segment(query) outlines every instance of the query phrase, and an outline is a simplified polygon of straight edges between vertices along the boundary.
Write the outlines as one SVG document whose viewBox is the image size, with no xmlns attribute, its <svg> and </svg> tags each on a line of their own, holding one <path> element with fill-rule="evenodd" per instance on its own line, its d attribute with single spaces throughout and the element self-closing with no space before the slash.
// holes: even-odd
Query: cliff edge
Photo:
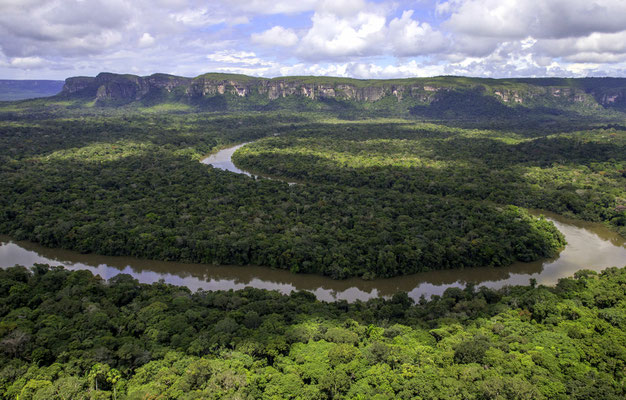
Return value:
<svg viewBox="0 0 626 400">
<path fill-rule="evenodd" d="M 259 109 L 285 106 L 284 100 L 307 103 L 309 107 L 353 107 L 377 109 L 398 108 L 420 112 L 420 107 L 453 102 L 484 101 L 487 106 L 514 108 L 548 107 L 558 109 L 593 108 L 614 108 L 626 111 L 626 78 L 588 78 L 574 79 L 562 78 L 494 79 L 455 77 L 416 78 L 383 80 L 362 80 L 346 78 L 320 77 L 284 77 L 268 79 L 241 75 L 210 73 L 191 78 L 162 74 L 156 74 L 145 77 L 107 73 L 102 73 L 94 77 L 73 77 L 66 80 L 60 96 L 87 99 L 99 106 L 117 106 L 138 102 L 145 105 L 177 102 L 223 109 Z"/>
</svg>

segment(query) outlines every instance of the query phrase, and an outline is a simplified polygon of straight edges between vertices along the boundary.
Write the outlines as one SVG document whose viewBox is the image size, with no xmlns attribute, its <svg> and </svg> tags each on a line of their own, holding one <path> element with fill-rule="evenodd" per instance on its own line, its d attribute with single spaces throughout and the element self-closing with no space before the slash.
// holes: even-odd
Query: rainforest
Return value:
<svg viewBox="0 0 626 400">
<path fill-rule="evenodd" d="M 491 80 L 455 77 L 370 81 L 336 78 L 296 77 L 268 79 L 209 73 L 195 78 L 102 74 L 68 79 L 58 96 L 0 103 L 0 235 L 46 247 L 97 255 L 133 257 L 145 260 L 261 268 L 342 279 L 376 280 L 439 271 L 469 271 L 558 258 L 569 243 L 546 213 L 595 224 L 626 238 L 626 80 L 609 78 Z M 250 288 L 234 291 L 196 291 L 162 282 L 143 284 L 124 272 L 106 280 L 94 274 L 36 262 L 0 269 L 0 396 L 9 399 L 123 398 L 360 399 L 372 398 L 477 399 L 617 399 L 626 396 L 626 280 L 626 260 L 599 273 L 589 265 L 549 286 L 530 278 L 527 286 L 479 287 L 470 282 L 429 298 L 413 299 L 403 291 L 365 301 L 320 302 L 309 292 L 295 290 L 290 294 Z M 229 160 L 246 175 L 201 162 L 214 153 L 242 144 Z"/>
</svg>

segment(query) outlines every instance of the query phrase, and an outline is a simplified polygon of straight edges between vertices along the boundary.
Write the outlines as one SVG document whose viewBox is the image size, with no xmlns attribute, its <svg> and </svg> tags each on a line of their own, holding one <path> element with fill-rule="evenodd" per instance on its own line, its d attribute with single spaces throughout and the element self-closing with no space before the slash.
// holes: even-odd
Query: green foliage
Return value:
<svg viewBox="0 0 626 400">
<path fill-rule="evenodd" d="M 508 131 L 452 128 L 441 125 L 372 121 L 367 123 L 343 123 L 332 126 L 310 126 L 282 136 L 264 139 L 238 150 L 233 156 L 237 164 L 250 170 L 294 180 L 391 191 L 418 196 L 425 194 L 551 210 L 561 214 L 593 221 L 604 221 L 612 224 L 616 230 L 626 235 L 626 131 L 612 127 L 547 135 L 542 132 L 513 133 Z M 531 250 L 527 259 L 531 259 L 535 250 Z"/>
<path fill-rule="evenodd" d="M 507 287 L 497 291 L 489 289 L 449 289 L 443 296 L 415 305 L 400 293 L 389 300 L 378 299 L 350 304 L 317 302 L 313 296 L 298 292 L 288 296 L 251 288 L 239 291 L 190 293 L 189 289 L 157 283 L 143 286 L 125 274 L 106 282 L 86 271 L 70 271 L 38 264 L 31 272 L 20 266 L 0 271 L 0 397 L 8 399 L 138 399 L 153 398 L 194 399 L 251 398 L 258 399 L 337 399 L 350 398 L 411 399 L 501 398 L 512 399 L 611 399 L 625 398 L 626 334 L 622 326 L 626 312 L 626 269 L 610 268 L 599 274 L 584 271 L 559 282 L 557 287 Z"/>
<path fill-rule="evenodd" d="M 408 164 L 408 176 L 394 167 L 359 170 L 343 167 L 344 163 L 393 164 L 395 155 L 381 153 L 385 147 L 395 152 L 402 145 L 394 140 L 394 131 L 387 132 L 390 139 L 353 141 L 359 158 L 341 156 L 339 167 L 313 166 L 297 157 L 274 164 L 274 157 L 293 149 L 302 134 L 324 130 L 363 138 L 385 134 L 384 128 L 394 129 L 394 123 L 321 124 L 306 118 L 288 115 L 136 114 L 73 117 L 4 123 L 5 130 L 0 139 L 0 156 L 6 161 L 0 168 L 0 231 L 19 239 L 26 239 L 50 246 L 111 255 L 130 255 L 144 258 L 218 264 L 255 264 L 301 272 L 314 272 L 341 279 L 348 276 L 385 277 L 430 270 L 490 265 L 496 266 L 554 256 L 564 246 L 563 238 L 550 222 L 531 217 L 523 210 L 437 190 L 426 191 L 415 185 L 425 178 Z M 279 174 L 286 174 L 294 166 L 309 170 L 302 180 L 316 183 L 290 186 L 280 181 L 257 180 L 208 167 L 197 162 L 202 155 L 229 143 L 253 140 L 273 134 L 284 135 L 251 147 L 247 154 L 265 143 L 279 146 L 264 162 L 273 164 Z M 338 145 L 342 155 L 350 155 L 350 144 L 338 136 L 323 140 L 328 149 L 318 153 L 314 141 L 310 149 L 318 157 L 334 157 Z M 443 185 L 446 180 L 433 178 L 432 185 Z M 475 186 L 487 194 L 489 186 Z M 319 174 L 328 174 L 329 180 L 320 179 Z M 428 125 L 428 129 L 445 129 Z"/>
<path fill-rule="evenodd" d="M 341 278 L 351 276 L 393 276 L 432 269 L 495 266 L 553 256 L 564 246 L 563 237 L 551 223 L 518 207 L 541 208 L 587 220 L 604 221 L 626 235 L 626 137 L 622 115 L 597 105 L 601 95 L 621 91 L 622 80 L 496 80 L 455 77 L 378 81 L 301 77 L 279 78 L 298 85 L 326 84 L 341 94 L 335 98 L 286 96 L 272 100 L 261 93 L 187 97 L 183 86 L 164 89 L 181 78 L 159 74 L 149 77 L 165 86 L 136 95 L 137 76 L 104 74 L 78 94 L 0 105 L 0 232 L 46 245 L 104 254 L 207 263 L 256 264 Z M 453 289 L 415 305 L 406 294 L 363 302 L 319 303 L 311 293 L 280 294 L 248 288 L 240 291 L 191 293 L 188 289 L 163 284 L 143 285 L 121 274 L 106 282 L 86 271 L 68 272 L 59 267 L 36 265 L 30 271 L 18 266 L 0 271 L 0 397 L 10 399 L 142 399 L 153 398 L 342 399 L 618 399 L 626 397 L 626 269 L 611 268 L 600 274 L 585 270 L 549 289 L 543 286 Z M 198 162 L 205 154 L 233 144 L 256 141 L 234 153 L 239 166 L 300 183 L 291 186 L 279 180 L 255 179 L 211 168 Z M 377 101 L 357 101 L 341 93 L 346 83 L 375 96 Z M 236 75 L 210 74 L 197 79 L 259 83 L 261 79 Z M 400 101 L 391 91 L 395 85 L 415 85 L 415 94 Z M 412 109 L 412 120 L 375 119 L 371 116 L 407 116 Z M 120 87 L 98 86 L 108 79 Z M 433 124 L 414 119 L 443 120 Z"/>
</svg>

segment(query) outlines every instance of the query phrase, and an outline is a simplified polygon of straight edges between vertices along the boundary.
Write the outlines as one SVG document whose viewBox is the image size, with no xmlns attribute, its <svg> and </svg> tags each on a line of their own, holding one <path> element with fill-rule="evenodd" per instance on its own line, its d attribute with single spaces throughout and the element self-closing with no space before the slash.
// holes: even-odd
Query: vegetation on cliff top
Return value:
<svg viewBox="0 0 626 400">
<path fill-rule="evenodd" d="M 613 110 L 623 110 L 626 103 L 626 80 L 617 78 L 552 79 L 493 79 L 447 76 L 428 78 L 369 80 L 335 77 L 294 76 L 269 79 L 236 74 L 209 73 L 193 78 L 186 78 L 156 73 L 148 77 L 103 73 L 94 78 L 69 78 L 61 98 L 95 102 L 99 106 L 119 106 L 126 105 L 142 108 L 148 99 L 151 106 L 157 103 L 184 103 L 204 111 L 253 111 L 274 110 L 309 111 L 344 112 L 348 110 L 354 115 L 368 114 L 408 116 L 412 113 L 421 117 L 449 119 L 453 117 L 465 119 L 470 115 L 476 118 L 509 118 L 521 113 L 527 118 L 548 117 L 566 114 L 570 117 L 591 116 L 605 120 L 614 115 Z M 447 115 L 437 108 L 451 109 L 450 96 L 473 97 L 468 104 L 456 101 L 453 107 L 466 109 L 459 115 Z M 294 99 L 286 103 L 283 97 Z M 427 112 L 419 111 L 424 107 L 428 108 Z"/>
</svg>

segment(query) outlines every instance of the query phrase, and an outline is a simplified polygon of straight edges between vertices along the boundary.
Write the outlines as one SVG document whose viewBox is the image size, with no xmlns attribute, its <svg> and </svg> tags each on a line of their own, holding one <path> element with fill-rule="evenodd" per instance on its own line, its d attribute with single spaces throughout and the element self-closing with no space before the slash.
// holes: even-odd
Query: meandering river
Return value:
<svg viewBox="0 0 626 400">
<path fill-rule="evenodd" d="M 224 170 L 246 175 L 249 176 L 255 176 L 249 172 L 248 172 L 237 167 L 232 161 L 232 156 L 236 150 L 252 142 L 247 142 L 226 148 L 212 154 L 205 158 L 201 160 L 201 163 L 213 166 L 214 168 L 218 168 Z"/>
<path fill-rule="evenodd" d="M 536 279 L 539 284 L 554 285 L 560 278 L 570 276 L 581 268 L 599 271 L 612 266 L 622 267 L 626 265 L 626 240 L 601 224 L 571 220 L 555 214 L 544 212 L 545 216 L 553 222 L 566 238 L 568 244 L 556 259 L 538 261 L 530 263 L 518 263 L 505 267 L 487 267 L 428 272 L 393 278 L 367 281 L 357 278 L 338 281 L 315 275 L 293 274 L 287 271 L 255 266 L 221 266 L 145 260 L 128 257 L 116 257 L 77 253 L 72 251 L 46 248 L 29 242 L 17 242 L 0 235 L 0 267 L 5 268 L 18 264 L 29 267 L 37 263 L 61 265 L 71 270 L 86 269 L 107 279 L 121 273 L 129 274 L 142 283 L 152 283 L 161 280 L 171 284 L 185 286 L 191 289 L 218 290 L 241 289 L 247 286 L 289 293 L 295 290 L 309 290 L 319 299 L 326 301 L 344 300 L 351 301 L 390 296 L 399 291 L 407 291 L 410 297 L 416 300 L 423 296 L 440 295 L 449 287 L 463 287 L 469 282 L 496 289 L 507 285 L 528 284 L 531 279 Z M 236 167 L 229 158 L 243 144 L 220 151 L 202 161 L 218 168 L 253 175 Z"/>
</svg>

